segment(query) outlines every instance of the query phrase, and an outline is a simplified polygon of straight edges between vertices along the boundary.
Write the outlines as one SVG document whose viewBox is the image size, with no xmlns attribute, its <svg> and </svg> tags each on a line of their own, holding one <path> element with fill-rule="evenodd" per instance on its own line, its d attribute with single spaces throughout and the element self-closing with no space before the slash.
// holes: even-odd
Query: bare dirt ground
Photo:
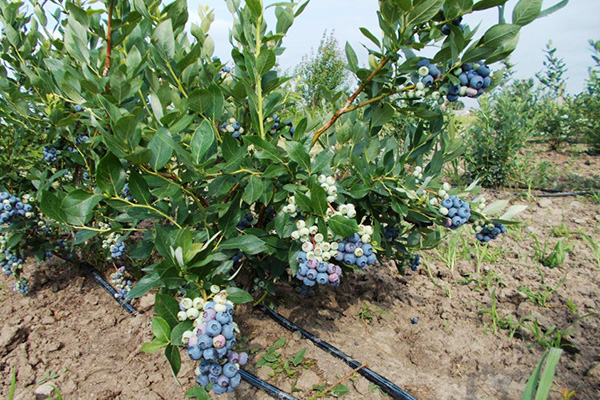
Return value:
<svg viewBox="0 0 600 400">
<path fill-rule="evenodd" d="M 319 291 L 306 298 L 297 294 L 293 284 L 282 283 L 277 286 L 277 311 L 380 373 L 417 398 L 425 400 L 456 399 L 520 399 L 527 379 L 545 351 L 540 343 L 560 343 L 564 348 L 550 398 L 560 399 L 562 389 L 575 390 L 574 399 L 591 400 L 600 399 L 600 320 L 597 313 L 600 308 L 600 266 L 580 232 L 586 233 L 600 243 L 600 204 L 585 197 L 548 199 L 514 198 L 511 203 L 527 203 L 530 207 L 518 217 L 524 223 L 490 245 L 485 254 L 475 248 L 472 235 L 464 231 L 455 252 L 449 243 L 435 252 L 422 253 L 424 264 L 419 270 L 400 277 L 391 261 L 362 274 L 344 277 L 342 286 Z M 142 315 L 132 318 L 84 272 L 57 262 L 33 266 L 33 295 L 25 297 L 10 292 L 11 280 L 0 277 L 0 394 L 7 399 L 12 371 L 16 370 L 16 400 L 44 398 L 54 384 L 66 399 L 183 399 L 186 390 L 193 385 L 193 364 L 184 353 L 179 387 L 172 378 L 165 358 L 160 354 L 150 355 L 139 352 L 140 344 L 153 338 L 148 324 L 152 313 L 149 297 L 135 303 Z M 236 318 L 251 354 L 248 370 L 302 399 L 316 394 L 313 385 L 332 385 L 352 371 L 348 366 L 283 328 L 251 306 L 239 308 Z M 543 244 L 548 239 L 547 255 L 560 239 L 570 247 L 563 264 L 550 269 L 534 259 L 534 235 Z M 298 367 L 278 368 L 257 365 L 267 349 L 282 337 L 286 340 L 276 359 L 287 361 L 305 347 L 304 359 Z M 342 383 L 350 389 L 343 399 L 382 399 L 386 397 L 367 380 L 356 374 Z M 270 398 L 243 382 L 234 394 L 215 397 L 244 400 Z M 565 335 L 562 341 L 556 339 L 558 331 Z M 508 320 L 521 321 L 510 328 Z M 486 310 L 497 310 L 494 319 Z M 535 320 L 540 331 L 535 333 Z M 415 316 L 419 323 L 410 323 Z"/>
</svg>

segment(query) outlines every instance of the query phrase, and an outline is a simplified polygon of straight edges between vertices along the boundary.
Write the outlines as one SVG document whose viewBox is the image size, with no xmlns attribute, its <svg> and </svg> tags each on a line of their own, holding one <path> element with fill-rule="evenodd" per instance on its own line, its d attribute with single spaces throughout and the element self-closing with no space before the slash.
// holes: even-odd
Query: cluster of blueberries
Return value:
<svg viewBox="0 0 600 400">
<path fill-rule="evenodd" d="M 133 196 L 131 195 L 129 187 L 127 183 L 126 183 L 123 188 L 120 196 L 128 201 L 133 201 Z"/>
<path fill-rule="evenodd" d="M 461 16 L 451 21 L 451 24 L 459 27 L 460 30 L 464 31 L 464 26 L 465 25 L 461 24 L 463 17 Z M 450 27 L 446 24 L 444 24 L 441 29 L 442 33 L 447 36 L 450 35 L 451 31 Z"/>
<path fill-rule="evenodd" d="M 417 271 L 421 261 L 420 256 L 420 255 L 416 254 L 412 256 L 409 262 L 409 265 L 412 271 Z"/>
<path fill-rule="evenodd" d="M 24 260 L 11 252 L 10 250 L 4 250 L 4 259 L 0 263 L 0 267 L 2 268 L 5 275 L 9 275 L 13 274 L 15 275 L 19 274 L 22 269 L 22 267 Z"/>
<path fill-rule="evenodd" d="M 195 330 L 184 333 L 182 340 L 187 343 L 188 354 L 192 360 L 201 360 L 196 371 L 196 381 L 202 388 L 212 383 L 212 388 L 216 395 L 234 391 L 239 384 L 241 379 L 238 365 L 245 365 L 248 359 L 246 352 L 238 353 L 232 350 L 236 342 L 235 333 L 235 325 L 233 321 L 234 308 L 230 302 L 223 304 L 212 301 L 204 303 L 202 307 L 203 313 L 199 314 L 198 309 L 203 301 L 195 298 L 193 305 L 184 303 L 191 299 L 183 299 L 180 303 L 180 320 L 187 318 L 195 320 Z"/>
<path fill-rule="evenodd" d="M 339 286 L 342 273 L 341 268 L 335 264 L 324 261 L 319 261 L 314 258 L 307 258 L 305 251 L 300 251 L 297 256 L 298 261 L 300 262 L 296 276 L 306 287 L 313 287 L 316 283 L 323 285 Z"/>
<path fill-rule="evenodd" d="M 252 223 L 254 219 L 253 213 L 249 213 L 245 216 L 244 216 L 236 226 L 239 230 L 244 230 L 244 229 L 252 227 Z"/>
<path fill-rule="evenodd" d="M 0 224 L 10 224 L 16 218 L 20 217 L 29 218 L 33 216 L 32 212 L 33 208 L 30 204 L 24 203 L 14 196 L 7 192 L 0 192 Z"/>
<path fill-rule="evenodd" d="M 483 244 L 487 243 L 492 240 L 497 238 L 499 235 L 507 232 L 507 228 L 502 223 L 496 222 L 491 226 L 487 226 L 483 227 L 481 231 L 476 234 L 476 238 Z"/>
<path fill-rule="evenodd" d="M 222 124 L 219 128 L 221 132 L 225 133 L 227 132 L 231 134 L 236 139 L 240 137 L 245 131 L 244 129 L 238 121 L 234 118 L 230 118 L 226 123 Z"/>
<path fill-rule="evenodd" d="M 469 220 L 471 215 L 470 210 L 470 204 L 467 202 L 462 200 L 455 195 L 452 195 L 442 201 L 441 213 L 448 216 L 451 220 L 448 227 L 452 229 L 456 229 L 462 225 L 464 225 Z"/>
<path fill-rule="evenodd" d="M 455 86 L 451 84 L 448 88 L 447 100 L 451 102 L 457 101 L 459 96 L 466 96 L 471 98 L 475 98 L 483 94 L 487 88 L 491 85 L 490 68 L 482 62 L 476 63 L 466 63 L 462 65 L 460 69 L 456 71 L 460 84 Z"/>
<path fill-rule="evenodd" d="M 127 275 L 124 267 L 122 266 L 115 272 L 110 275 L 112 285 L 118 290 L 114 297 L 126 300 L 128 294 L 132 287 L 132 280 L 126 279 Z"/>
<path fill-rule="evenodd" d="M 29 291 L 30 289 L 29 284 L 26 278 L 20 277 L 22 278 L 17 279 L 14 284 L 12 290 L 21 294 L 26 295 Z"/>
<path fill-rule="evenodd" d="M 46 162 L 51 163 L 56 161 L 58 153 L 56 149 L 54 147 L 48 146 L 44 146 L 42 151 L 43 153 L 43 158 L 44 158 Z"/>
<path fill-rule="evenodd" d="M 268 122 L 273 122 L 270 128 L 270 131 L 271 135 L 275 135 L 281 131 L 286 125 L 287 127 L 288 125 L 290 134 L 293 135 L 294 133 L 294 127 L 292 122 L 290 122 L 286 124 L 282 124 L 280 118 L 277 114 L 273 114 L 270 118 L 267 119 Z"/>
<path fill-rule="evenodd" d="M 75 144 L 78 146 L 89 141 L 89 136 L 85 135 L 78 135 L 76 139 L 75 140 Z M 67 146 L 67 150 L 71 152 L 77 152 L 77 149 L 73 148 L 69 146 L 68 148 Z"/>
<path fill-rule="evenodd" d="M 359 234 L 355 233 L 338 244 L 338 250 L 335 256 L 335 259 L 349 265 L 357 265 L 361 270 L 365 270 L 369 266 L 376 264 L 376 256 L 373 251 L 373 246 L 370 244 L 360 242 L 361 238 Z"/>
<path fill-rule="evenodd" d="M 399 236 L 400 232 L 394 227 L 390 225 L 386 225 L 384 229 L 384 236 L 385 240 L 390 241 L 395 241 Z"/>
<path fill-rule="evenodd" d="M 436 79 L 440 78 L 442 74 L 440 69 L 436 65 L 432 64 L 429 59 L 423 58 L 418 63 L 418 73 L 421 77 L 421 81 L 425 86 L 429 86 L 433 84 Z"/>
<path fill-rule="evenodd" d="M 125 244 L 122 240 L 110 246 L 110 248 L 111 258 L 116 259 L 118 259 L 122 257 L 125 253 Z"/>
</svg>

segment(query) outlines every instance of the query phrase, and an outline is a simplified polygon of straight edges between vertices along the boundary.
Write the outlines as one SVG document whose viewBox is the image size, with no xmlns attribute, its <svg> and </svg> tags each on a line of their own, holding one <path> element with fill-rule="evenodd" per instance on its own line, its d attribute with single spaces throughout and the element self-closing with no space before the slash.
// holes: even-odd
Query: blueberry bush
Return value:
<svg viewBox="0 0 600 400">
<path fill-rule="evenodd" d="M 15 289 L 25 293 L 29 286 L 22 274 L 25 257 L 56 258 L 117 268 L 112 278 L 123 296 L 134 299 L 155 290 L 154 340 L 141 348 L 148 353 L 164 352 L 176 377 L 181 367 L 180 347 L 198 362 L 196 395 L 232 391 L 240 381 L 238 369 L 248 357 L 236 351 L 234 306 L 254 300 L 244 282 L 258 282 L 256 289 L 268 293 L 276 282 L 288 282 L 302 290 L 339 285 L 351 272 L 377 266 L 386 256 L 417 269 L 419 250 L 435 247 L 446 233 L 469 223 L 487 239 L 497 236 L 495 223 L 508 224 L 520 207 L 515 205 L 500 216 L 506 202 L 485 205 L 472 197 L 480 190 L 474 185 L 455 189 L 441 180 L 442 168 L 465 151 L 463 140 L 447 123 L 439 106 L 465 96 L 476 98 L 492 88 L 500 78 L 492 66 L 515 50 L 520 29 L 540 16 L 542 1 L 518 0 L 509 24 L 504 18 L 483 33 L 461 23 L 462 16 L 505 5 L 503 0 L 381 0 L 378 15 L 382 38 L 361 28 L 369 47 L 369 65 L 361 66 L 351 45 L 345 45 L 346 66 L 358 83 L 349 96 L 326 96 L 335 112 L 328 115 L 309 114 L 288 105 L 286 84 L 290 78 L 279 74 L 277 60 L 284 52 L 285 34 L 309 3 L 283 2 L 264 7 L 261 0 L 226 0 L 233 17 L 231 63 L 213 57 L 214 43 L 208 33 L 214 14 L 201 8 L 199 24 L 190 23 L 185 0 L 163 4 L 146 0 L 108 0 L 86 3 L 61 0 L 23 3 L 0 0 L 2 71 L 6 77 L 0 85 L 0 128 L 27 149 L 23 163 L 2 172 L 2 268 L 17 279 Z M 409 117 L 402 130 L 383 129 L 398 114 Z M 430 45 L 439 47 L 434 57 L 422 58 L 417 52 Z M 3 161 L 15 145 L 2 141 Z M 139 278 L 133 288 L 126 270 Z"/>
</svg>

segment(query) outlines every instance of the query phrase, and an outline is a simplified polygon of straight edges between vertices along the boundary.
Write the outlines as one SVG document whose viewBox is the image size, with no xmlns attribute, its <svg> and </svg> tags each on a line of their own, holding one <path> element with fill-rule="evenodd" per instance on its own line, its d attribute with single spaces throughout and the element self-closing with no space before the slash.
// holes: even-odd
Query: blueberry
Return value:
<svg viewBox="0 0 600 400">
<path fill-rule="evenodd" d="M 318 273 L 316 277 L 316 281 L 318 284 L 323 285 L 327 284 L 329 281 L 329 276 L 325 273 Z"/>
<path fill-rule="evenodd" d="M 489 76 L 491 72 L 490 68 L 489 67 L 485 65 L 481 65 L 477 70 L 477 72 L 480 76 L 484 78 Z"/>
<path fill-rule="evenodd" d="M 429 67 L 430 63 L 430 60 L 425 58 L 421 59 L 417 64 L 418 68 L 425 66 L 425 67 Z"/>
<path fill-rule="evenodd" d="M 469 81 L 465 72 L 462 72 L 458 77 L 458 78 L 460 82 L 461 86 L 465 86 L 468 85 Z"/>
<path fill-rule="evenodd" d="M 448 94 L 446 97 L 446 99 L 450 102 L 454 102 L 458 100 L 458 95 L 456 94 Z"/>
<path fill-rule="evenodd" d="M 450 208 L 453 206 L 453 202 L 451 198 L 447 198 L 442 201 L 442 206 L 449 209 Z"/>
<path fill-rule="evenodd" d="M 441 77 L 441 72 L 437 66 L 432 64 L 429 67 L 429 75 L 434 78 L 434 79 L 439 77 L 440 75 Z"/>
<path fill-rule="evenodd" d="M 344 256 L 344 262 L 347 264 L 351 265 L 355 264 L 356 260 L 356 256 L 355 255 L 350 253 L 346 253 Z"/>
<path fill-rule="evenodd" d="M 462 207 L 458 209 L 457 215 L 461 217 L 462 218 L 468 218 L 470 215 L 469 211 L 466 208 Z"/>
<path fill-rule="evenodd" d="M 216 319 L 221 325 L 228 324 L 232 320 L 231 316 L 225 311 L 221 311 L 216 314 Z"/>
<path fill-rule="evenodd" d="M 196 345 L 189 348 L 188 349 L 188 354 L 192 360 L 198 360 L 203 357 L 201 356 L 203 355 L 202 351 L 200 347 Z"/>
<path fill-rule="evenodd" d="M 361 248 L 362 248 L 363 252 L 364 255 L 368 257 L 369 256 L 372 254 L 373 254 L 373 246 L 370 244 L 363 244 Z"/>
<path fill-rule="evenodd" d="M 315 281 L 310 279 L 307 277 L 303 280 L 303 284 L 308 287 L 311 287 L 315 285 Z"/>
<path fill-rule="evenodd" d="M 371 254 L 371 255 L 367 257 L 367 261 L 368 265 L 374 265 L 376 262 L 376 256 L 375 254 Z"/>
<path fill-rule="evenodd" d="M 360 241 L 360 237 L 358 233 L 356 233 L 354 234 L 348 238 L 348 241 L 355 244 Z"/>
<path fill-rule="evenodd" d="M 207 375 L 202 375 L 202 374 L 197 376 L 196 381 L 198 384 L 199 385 L 203 387 L 207 386 L 209 383 L 209 379 Z"/>
<path fill-rule="evenodd" d="M 208 336 L 213 337 L 214 337 L 220 334 L 222 330 L 222 326 L 221 323 L 215 320 L 211 320 L 206 323 L 206 329 Z"/>
<path fill-rule="evenodd" d="M 419 322 L 419 318 L 418 317 L 414 317 L 411 319 L 411 323 L 413 324 L 417 324 Z"/>
<path fill-rule="evenodd" d="M 238 372 L 238 368 L 232 363 L 226 363 L 223 367 L 223 375 L 227 377 L 227 378 L 231 378 L 235 376 Z"/>
<path fill-rule="evenodd" d="M 459 209 L 452 207 L 448 209 L 448 213 L 447 216 L 451 218 L 455 217 Z"/>
<path fill-rule="evenodd" d="M 478 89 L 482 88 L 484 83 L 484 79 L 480 76 L 477 75 L 472 77 L 469 82 L 469 86 L 472 88 Z"/>
<path fill-rule="evenodd" d="M 306 254 L 305 252 L 301 251 L 297 253 L 297 259 L 299 263 L 305 263 L 307 261 Z"/>
<path fill-rule="evenodd" d="M 434 79 L 431 75 L 427 75 L 421 79 L 421 82 L 427 86 L 431 86 L 434 82 Z"/>
<path fill-rule="evenodd" d="M 217 350 L 213 348 L 210 348 L 203 351 L 202 356 L 207 360 L 216 360 L 218 355 Z"/>
</svg>

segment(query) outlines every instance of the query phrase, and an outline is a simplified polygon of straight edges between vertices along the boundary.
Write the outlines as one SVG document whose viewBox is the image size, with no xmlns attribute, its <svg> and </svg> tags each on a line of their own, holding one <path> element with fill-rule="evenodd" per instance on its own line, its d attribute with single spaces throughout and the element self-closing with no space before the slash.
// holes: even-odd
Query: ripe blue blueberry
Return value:
<svg viewBox="0 0 600 400">
<path fill-rule="evenodd" d="M 206 324 L 206 331 L 209 337 L 214 337 L 220 334 L 222 330 L 222 326 L 221 323 L 215 320 L 211 320 L 213 321 L 208 321 Z"/>
</svg>

